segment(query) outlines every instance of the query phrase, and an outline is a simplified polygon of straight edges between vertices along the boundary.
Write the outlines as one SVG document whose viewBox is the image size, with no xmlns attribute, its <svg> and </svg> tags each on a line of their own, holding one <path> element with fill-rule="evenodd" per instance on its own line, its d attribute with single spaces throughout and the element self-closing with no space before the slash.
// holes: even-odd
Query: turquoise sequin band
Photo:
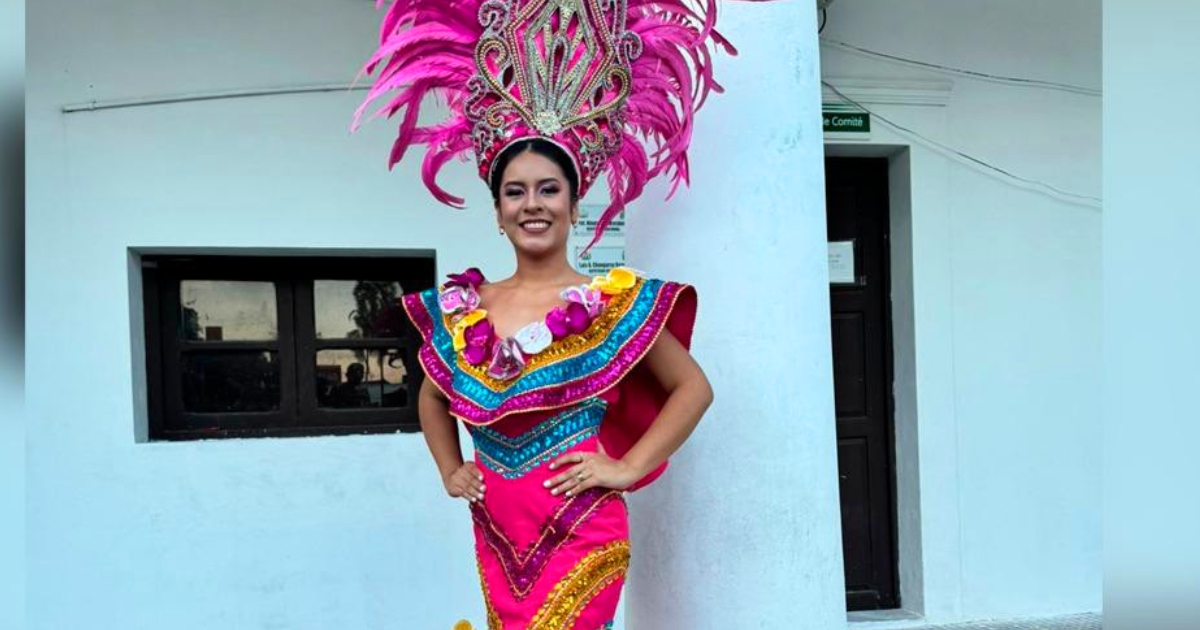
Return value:
<svg viewBox="0 0 1200 630">
<path fill-rule="evenodd" d="M 476 449 L 481 455 L 481 460 L 486 466 L 507 479 L 519 478 L 535 468 L 560 455 L 573 446 L 597 434 L 607 406 L 603 399 L 592 398 L 551 417 L 518 436 L 508 436 L 488 427 L 468 425 Z"/>
<path fill-rule="evenodd" d="M 602 342 L 596 347 L 580 355 L 539 368 L 521 376 L 503 392 L 494 392 L 469 374 L 457 368 L 452 369 L 453 391 L 484 409 L 497 409 L 505 400 L 517 397 L 532 390 L 567 383 L 580 377 L 598 372 L 611 365 L 613 360 L 646 324 L 649 317 L 659 303 L 659 295 L 665 281 L 648 278 L 641 286 L 632 305 Z M 444 325 L 433 323 L 432 328 L 432 345 L 445 366 L 456 366 L 456 356 L 451 335 Z M 433 314 L 440 313 L 436 288 L 419 293 L 427 312 Z"/>
</svg>

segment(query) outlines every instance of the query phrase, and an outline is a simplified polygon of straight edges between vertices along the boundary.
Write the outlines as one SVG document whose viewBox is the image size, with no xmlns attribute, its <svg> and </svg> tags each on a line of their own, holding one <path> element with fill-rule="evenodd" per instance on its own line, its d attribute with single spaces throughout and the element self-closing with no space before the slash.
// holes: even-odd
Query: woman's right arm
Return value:
<svg viewBox="0 0 1200 630">
<path fill-rule="evenodd" d="M 418 396 L 419 422 L 428 447 L 435 461 L 447 493 L 452 497 L 463 497 L 473 502 L 483 498 L 484 487 L 482 475 L 473 461 L 463 462 L 456 420 L 448 412 L 449 404 L 445 396 L 428 378 L 424 378 Z"/>
</svg>

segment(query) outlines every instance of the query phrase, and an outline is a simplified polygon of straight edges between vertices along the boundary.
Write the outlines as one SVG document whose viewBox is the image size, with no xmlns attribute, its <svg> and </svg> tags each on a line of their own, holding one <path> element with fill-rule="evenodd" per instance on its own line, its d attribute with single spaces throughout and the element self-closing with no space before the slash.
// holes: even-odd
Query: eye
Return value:
<svg viewBox="0 0 1200 630">
<path fill-rule="evenodd" d="M 516 188 L 510 188 L 505 191 L 505 195 L 509 197 L 517 197 L 519 196 L 524 192 L 520 189 Z"/>
<path fill-rule="evenodd" d="M 560 189 L 557 185 L 549 185 L 542 188 L 542 194 L 547 195 L 554 195 L 558 193 Z"/>
</svg>

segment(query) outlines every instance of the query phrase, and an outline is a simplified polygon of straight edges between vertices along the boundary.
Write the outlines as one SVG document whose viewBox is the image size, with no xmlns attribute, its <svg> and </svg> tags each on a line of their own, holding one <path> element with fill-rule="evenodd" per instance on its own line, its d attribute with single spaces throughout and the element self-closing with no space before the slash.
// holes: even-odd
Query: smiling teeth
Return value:
<svg viewBox="0 0 1200 630">
<path fill-rule="evenodd" d="M 528 222 L 522 223 L 522 227 L 548 227 L 550 222 L 542 221 L 530 221 Z"/>
</svg>

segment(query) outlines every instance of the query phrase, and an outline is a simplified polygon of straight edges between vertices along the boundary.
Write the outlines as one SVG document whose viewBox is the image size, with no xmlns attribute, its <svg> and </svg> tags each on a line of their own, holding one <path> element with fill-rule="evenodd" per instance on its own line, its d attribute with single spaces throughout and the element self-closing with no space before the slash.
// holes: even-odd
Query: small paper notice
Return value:
<svg viewBox="0 0 1200 630">
<path fill-rule="evenodd" d="M 856 282 L 856 277 L 854 263 L 854 240 L 834 241 L 828 242 L 828 256 L 829 280 L 831 284 L 852 284 Z"/>
</svg>

